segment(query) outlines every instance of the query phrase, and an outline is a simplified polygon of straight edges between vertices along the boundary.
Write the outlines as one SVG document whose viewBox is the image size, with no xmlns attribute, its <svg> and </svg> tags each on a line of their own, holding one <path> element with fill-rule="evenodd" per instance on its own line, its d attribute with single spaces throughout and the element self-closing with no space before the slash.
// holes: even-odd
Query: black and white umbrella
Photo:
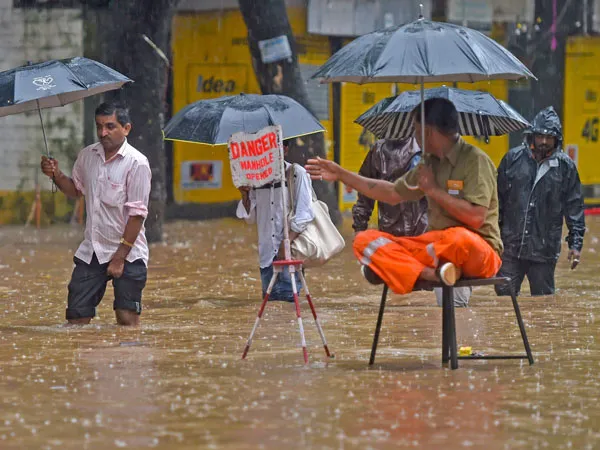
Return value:
<svg viewBox="0 0 600 450">
<path fill-rule="evenodd" d="M 37 64 L 32 64 L 0 72 L 0 117 L 29 111 L 38 110 L 40 117 L 46 150 L 49 154 L 41 113 L 41 109 L 50 108 L 61 106 L 104 92 L 121 88 L 125 83 L 132 82 L 132 80 L 118 72 L 98 62 L 82 57 L 76 57 L 63 60 L 55 60 Z"/>
<path fill-rule="evenodd" d="M 485 92 L 465 90 L 446 86 L 424 90 L 424 98 L 446 98 L 453 103 L 459 114 L 459 130 L 461 135 L 486 137 L 503 135 L 530 127 L 530 123 L 509 105 L 503 101 L 495 98 L 492 94 Z M 402 138 L 413 136 L 414 130 L 412 112 L 421 102 L 421 91 L 407 91 L 397 96 L 384 99 L 375 105 L 360 116 L 354 121 L 381 139 Z"/>
</svg>

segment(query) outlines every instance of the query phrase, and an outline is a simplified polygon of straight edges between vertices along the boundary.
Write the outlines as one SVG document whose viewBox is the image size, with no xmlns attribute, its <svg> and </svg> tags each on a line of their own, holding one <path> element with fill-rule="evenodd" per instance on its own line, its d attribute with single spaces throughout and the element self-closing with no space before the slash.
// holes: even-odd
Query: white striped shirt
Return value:
<svg viewBox="0 0 600 450">
<path fill-rule="evenodd" d="M 97 143 L 84 148 L 79 154 L 72 171 L 72 179 L 78 191 L 85 196 L 87 218 L 84 239 L 74 256 L 90 264 L 94 253 L 101 264 L 109 262 L 118 248 L 129 216 L 147 217 L 149 197 L 151 185 L 151 171 L 147 157 L 125 141 L 117 153 L 106 162 L 102 143 Z M 126 259 L 131 262 L 141 258 L 147 266 L 149 255 L 144 224 Z"/>
<path fill-rule="evenodd" d="M 273 262 L 275 256 L 278 252 L 283 238 L 283 201 L 280 187 L 272 187 L 264 189 L 254 189 L 249 192 L 250 212 L 246 211 L 242 201 L 238 203 L 236 214 L 238 218 L 243 219 L 250 224 L 257 223 L 258 233 L 259 263 L 261 268 L 269 267 Z M 294 164 L 294 191 L 295 211 L 288 227 L 295 232 L 301 233 L 314 218 L 314 213 L 312 209 L 312 186 L 310 177 L 302 166 Z M 286 172 L 290 166 L 286 161 Z"/>
</svg>

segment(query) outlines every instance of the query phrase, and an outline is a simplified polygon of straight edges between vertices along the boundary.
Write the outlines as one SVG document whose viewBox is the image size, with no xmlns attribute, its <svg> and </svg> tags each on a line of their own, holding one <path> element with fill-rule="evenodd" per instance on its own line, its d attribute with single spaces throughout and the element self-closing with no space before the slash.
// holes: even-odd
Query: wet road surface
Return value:
<svg viewBox="0 0 600 450">
<path fill-rule="evenodd" d="M 589 217 L 582 262 L 575 272 L 569 271 L 565 250 L 557 267 L 557 296 L 519 299 L 536 363 L 531 367 L 524 361 L 463 361 L 456 372 L 441 366 L 441 309 L 437 307 L 433 293 L 422 292 L 403 297 L 391 296 L 386 312 L 375 366 L 367 367 L 381 290 L 363 281 L 349 244 L 342 255 L 319 270 L 307 270 L 307 278 L 334 360 L 326 358 L 306 301 L 301 304 L 311 362 L 304 367 L 293 304 L 270 302 L 246 361 L 239 359 L 261 301 L 255 230 L 233 219 L 202 222 L 178 222 L 167 224 L 165 242 L 151 247 L 151 263 L 143 303 L 142 325 L 138 330 L 115 326 L 110 285 L 91 326 L 63 328 L 67 287 L 74 253 L 83 233 L 65 225 L 42 230 L 7 227 L 0 229 L 0 449 L 101 449 L 124 448 L 191 449 L 386 449 L 390 448 L 581 449 L 600 448 L 600 407 L 597 398 L 600 382 L 600 333 L 594 317 L 600 315 L 598 262 L 600 220 Z M 457 310 L 458 343 L 481 353 L 522 352 L 522 343 L 509 299 L 495 297 L 492 287 L 475 288 L 470 308 Z M 343 232 L 349 239 L 352 233 L 347 222 Z"/>
</svg>

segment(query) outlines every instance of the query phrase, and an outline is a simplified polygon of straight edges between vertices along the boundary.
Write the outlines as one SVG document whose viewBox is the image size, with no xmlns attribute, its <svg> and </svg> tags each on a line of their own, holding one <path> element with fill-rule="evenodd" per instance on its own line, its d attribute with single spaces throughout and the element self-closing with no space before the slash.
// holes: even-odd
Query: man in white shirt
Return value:
<svg viewBox="0 0 600 450">
<path fill-rule="evenodd" d="M 281 182 L 276 182 L 256 188 L 239 187 L 242 197 L 237 208 L 237 218 L 244 219 L 250 224 L 257 223 L 258 235 L 259 259 L 263 298 L 273 273 L 272 263 L 275 259 L 284 259 L 283 244 L 283 209 L 281 193 Z M 286 173 L 291 175 L 289 171 L 293 171 L 294 181 L 294 199 L 295 213 L 289 223 L 289 234 L 291 243 L 315 217 L 311 207 L 312 199 L 312 190 L 310 178 L 304 168 L 296 164 L 292 165 L 286 162 Z M 270 299 L 294 302 L 290 275 L 286 267 L 279 277 L 271 292 Z M 283 143 L 285 155 L 288 149 L 288 139 Z M 297 286 L 301 286 L 297 278 Z"/>
<path fill-rule="evenodd" d="M 75 163 L 70 177 L 61 172 L 55 159 L 42 157 L 41 167 L 44 174 L 52 178 L 60 190 L 70 198 L 85 196 L 87 213 L 84 239 L 74 256 L 75 267 L 68 288 L 68 303 L 66 318 L 70 324 L 87 324 L 96 315 L 96 308 L 104 295 L 108 281 L 112 279 L 115 295 L 114 307 L 117 322 L 121 325 L 138 325 L 141 311 L 141 295 L 146 282 L 149 252 L 145 235 L 144 222 L 148 212 L 149 195 L 151 186 L 151 171 L 147 158 L 126 141 L 131 128 L 131 123 L 127 109 L 116 105 L 103 103 L 96 110 L 96 125 L 99 142 L 81 150 Z"/>
</svg>

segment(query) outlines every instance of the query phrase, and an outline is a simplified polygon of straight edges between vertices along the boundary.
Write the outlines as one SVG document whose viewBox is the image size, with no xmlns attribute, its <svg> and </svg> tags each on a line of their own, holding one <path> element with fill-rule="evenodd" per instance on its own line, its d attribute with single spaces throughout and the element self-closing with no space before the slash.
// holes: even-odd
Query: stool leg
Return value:
<svg viewBox="0 0 600 450">
<path fill-rule="evenodd" d="M 534 364 L 534 359 L 532 355 L 525 328 L 516 296 L 515 291 L 511 281 L 510 286 L 511 298 L 521 334 L 528 359 L 530 365 Z"/>
<path fill-rule="evenodd" d="M 446 364 L 449 360 L 450 351 L 449 338 L 449 332 L 450 328 L 449 319 L 449 311 L 448 307 L 449 303 L 447 298 L 448 294 L 448 290 L 442 287 L 442 364 Z"/>
<path fill-rule="evenodd" d="M 319 320 L 317 316 L 316 310 L 313 304 L 311 296 L 304 276 L 300 267 L 298 271 L 299 276 L 309 305 L 312 312 L 313 317 L 315 321 L 317 329 L 321 338 L 326 355 L 330 358 L 332 357 L 328 348 L 327 342 L 322 328 Z"/>
<path fill-rule="evenodd" d="M 294 265 L 289 267 L 291 281 L 296 312 L 301 338 L 301 342 L 303 353 L 304 361 L 306 365 L 308 362 L 308 356 L 304 331 L 301 315 L 299 303 L 298 292 L 296 283 L 296 279 L 294 275 L 295 269 Z"/>
<path fill-rule="evenodd" d="M 274 286 L 278 276 L 278 272 L 274 268 L 274 271 L 266 292 L 253 327 L 244 350 L 242 356 L 244 360 L 249 350 L 255 333 L 257 329 L 265 308 L 271 292 Z"/>
<path fill-rule="evenodd" d="M 458 368 L 457 342 L 456 337 L 455 309 L 454 306 L 454 287 L 445 287 L 442 289 L 448 291 L 447 295 L 444 297 L 446 302 L 448 305 L 448 331 L 449 345 L 450 355 L 451 369 L 454 370 Z"/>
<path fill-rule="evenodd" d="M 385 284 L 382 293 L 381 301 L 378 316 L 372 347 L 371 355 L 370 356 L 369 365 L 373 365 L 375 360 L 376 351 L 378 343 L 379 335 L 383 317 L 388 290 L 388 286 Z"/>
</svg>

